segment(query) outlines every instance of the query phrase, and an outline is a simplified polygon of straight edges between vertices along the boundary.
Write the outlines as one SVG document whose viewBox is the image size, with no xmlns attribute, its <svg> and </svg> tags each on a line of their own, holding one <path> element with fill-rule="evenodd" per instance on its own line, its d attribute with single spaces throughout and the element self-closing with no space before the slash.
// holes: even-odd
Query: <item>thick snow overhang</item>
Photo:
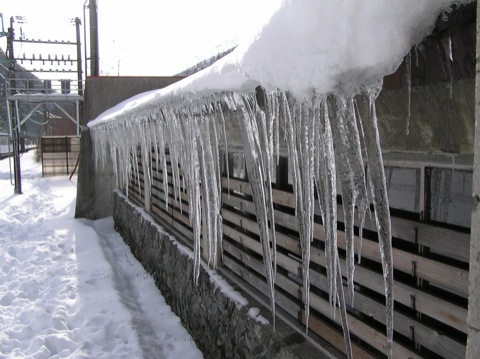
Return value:
<svg viewBox="0 0 480 359">
<path fill-rule="evenodd" d="M 291 0 L 281 2 L 277 9 L 263 26 L 231 53 L 208 68 L 164 89 L 153 91 L 136 96 L 107 111 L 88 125 L 93 127 L 112 119 L 136 117 L 152 106 L 169 106 L 178 101 L 191 101 L 220 93 L 230 92 L 245 93 L 261 86 L 267 89 L 278 89 L 289 92 L 302 101 L 307 100 L 314 94 L 321 95 L 340 93 L 351 97 L 379 84 L 385 76 L 393 73 L 413 46 L 434 30 L 437 18 L 442 11 L 447 11 L 454 5 L 468 3 L 472 0 L 399 0 L 395 1 L 367 0 L 360 3 L 352 1 L 335 2 L 331 1 Z M 126 115 L 136 112 L 137 116 Z"/>
</svg>

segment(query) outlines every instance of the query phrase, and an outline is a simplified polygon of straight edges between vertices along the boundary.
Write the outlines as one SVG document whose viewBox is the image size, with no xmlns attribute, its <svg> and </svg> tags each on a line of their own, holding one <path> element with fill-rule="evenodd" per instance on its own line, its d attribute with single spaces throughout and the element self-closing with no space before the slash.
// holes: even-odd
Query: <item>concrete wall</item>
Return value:
<svg viewBox="0 0 480 359">
<path fill-rule="evenodd" d="M 113 191 L 116 186 L 111 163 L 107 163 L 104 169 L 96 171 L 94 167 L 93 150 L 87 123 L 93 120 L 106 110 L 131 97 L 140 93 L 165 87 L 182 79 L 182 77 L 89 77 L 86 82 L 84 103 L 81 118 L 82 131 L 81 136 L 81 146 L 78 177 L 76 211 L 74 216 L 95 219 L 113 215 Z"/>
<path fill-rule="evenodd" d="M 381 143 L 383 151 L 430 153 L 461 154 L 473 154 L 475 135 L 475 79 L 462 79 L 450 85 L 449 83 L 425 85 L 412 88 L 411 94 L 411 111 L 407 135 L 408 94 L 406 89 L 385 90 L 381 92 L 376 101 L 376 105 Z"/>
</svg>

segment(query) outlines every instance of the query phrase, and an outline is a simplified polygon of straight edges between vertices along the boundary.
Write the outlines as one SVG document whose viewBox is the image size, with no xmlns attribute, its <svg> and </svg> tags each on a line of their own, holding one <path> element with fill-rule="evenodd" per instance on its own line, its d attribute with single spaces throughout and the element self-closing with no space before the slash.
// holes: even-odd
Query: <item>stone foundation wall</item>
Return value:
<svg viewBox="0 0 480 359">
<path fill-rule="evenodd" d="M 180 245 L 145 213 L 142 208 L 134 205 L 118 191 L 114 193 L 114 218 L 116 230 L 120 233 L 136 257 L 154 278 L 166 301 L 181 319 L 184 326 L 189 332 L 206 358 L 332 358 L 314 346 L 301 335 L 289 327 L 278 319 L 274 333 L 271 324 L 263 324 L 247 312 L 253 307 L 262 307 L 244 292 L 242 296 L 248 301 L 248 305 L 240 306 L 234 297 L 224 294 L 212 279 L 211 272 L 202 267 L 197 286 L 193 280 L 193 256 Z M 264 308 L 260 313 L 271 322 L 270 311 Z"/>
</svg>

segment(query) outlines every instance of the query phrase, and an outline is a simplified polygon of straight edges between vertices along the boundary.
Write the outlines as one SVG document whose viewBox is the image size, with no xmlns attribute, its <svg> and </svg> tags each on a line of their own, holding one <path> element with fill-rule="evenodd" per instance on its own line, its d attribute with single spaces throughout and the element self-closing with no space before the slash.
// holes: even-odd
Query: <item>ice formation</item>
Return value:
<svg viewBox="0 0 480 359">
<path fill-rule="evenodd" d="M 111 157 L 120 186 L 125 188 L 131 172 L 130 159 L 140 153 L 148 183 L 152 176 L 149 149 L 156 150 L 157 165 L 166 173 L 166 148 L 170 154 L 173 179 L 173 197 L 179 201 L 184 187 L 188 195 L 190 220 L 194 230 L 195 256 L 195 281 L 199 271 L 201 224 L 202 220 L 207 230 L 209 261 L 216 264 L 216 257 L 221 255 L 222 223 L 221 211 L 220 155 L 219 148 L 228 149 L 227 121 L 238 121 L 261 235 L 262 249 L 272 310 L 275 317 L 276 246 L 272 198 L 271 175 L 281 144 L 286 144 L 293 182 L 302 256 L 302 274 L 306 319 L 308 324 L 310 276 L 310 247 L 313 236 L 313 220 L 316 189 L 325 231 L 325 249 L 332 313 L 338 305 L 340 310 L 348 356 L 352 356 L 337 242 L 337 175 L 341 185 L 347 247 L 347 283 L 349 301 L 353 303 L 354 257 L 353 225 L 356 211 L 360 230 L 369 207 L 368 188 L 373 202 L 385 281 L 387 339 L 386 354 L 392 358 L 393 336 L 393 264 L 389 210 L 375 108 L 375 99 L 381 87 L 382 78 L 396 69 L 412 47 L 431 31 L 438 16 L 453 5 L 470 2 L 466 0 L 375 0 L 351 1 L 287 0 L 282 2 L 266 23 L 251 39 L 210 67 L 167 88 L 139 95 L 111 109 L 89 124 L 97 160 L 100 165 Z M 367 99 L 367 112 L 361 114 L 357 105 L 358 94 Z M 263 101 L 258 101 L 257 87 L 262 87 Z M 367 163 L 368 177 L 364 172 Z"/>
</svg>

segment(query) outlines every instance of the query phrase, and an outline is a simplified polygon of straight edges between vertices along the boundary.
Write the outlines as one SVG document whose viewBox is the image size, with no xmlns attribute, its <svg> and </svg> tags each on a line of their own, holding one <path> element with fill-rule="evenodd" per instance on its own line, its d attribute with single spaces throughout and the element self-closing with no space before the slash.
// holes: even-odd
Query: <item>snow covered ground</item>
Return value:
<svg viewBox="0 0 480 359">
<path fill-rule="evenodd" d="M 14 195 L 10 180 L 8 159 L 0 161 L 0 358 L 180 358 L 201 358 L 202 354 L 165 301 L 153 280 L 135 259 L 119 235 L 114 231 L 112 217 L 95 221 L 74 219 L 76 182 L 65 177 L 41 178 L 41 164 L 34 163 L 34 151 L 21 157 L 23 195 Z"/>
</svg>

